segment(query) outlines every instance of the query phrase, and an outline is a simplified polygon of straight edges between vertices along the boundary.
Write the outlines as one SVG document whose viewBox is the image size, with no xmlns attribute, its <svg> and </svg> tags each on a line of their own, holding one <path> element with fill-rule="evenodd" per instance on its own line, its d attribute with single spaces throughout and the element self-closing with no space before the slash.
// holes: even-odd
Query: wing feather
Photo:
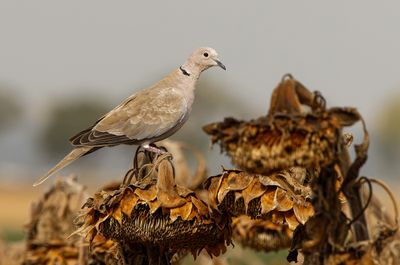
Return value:
<svg viewBox="0 0 400 265">
<path fill-rule="evenodd" d="M 137 143 L 145 141 L 149 141 L 167 133 L 184 120 L 189 110 L 186 99 L 179 89 L 171 88 L 152 88 L 143 90 L 132 96 L 108 113 L 91 127 L 81 132 L 70 139 L 71 143 L 76 146 L 106 146 L 124 143 Z"/>
</svg>

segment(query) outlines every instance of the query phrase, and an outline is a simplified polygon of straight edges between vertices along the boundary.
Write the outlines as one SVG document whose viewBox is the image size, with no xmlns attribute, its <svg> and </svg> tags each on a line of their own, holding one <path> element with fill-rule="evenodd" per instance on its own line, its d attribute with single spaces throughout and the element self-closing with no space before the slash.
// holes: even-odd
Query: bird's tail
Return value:
<svg viewBox="0 0 400 265">
<path fill-rule="evenodd" d="M 91 151 L 92 147 L 78 147 L 73 150 L 67 155 L 57 164 L 51 169 L 47 172 L 47 174 L 43 176 L 34 183 L 33 186 L 37 186 L 41 184 L 45 181 L 51 176 L 55 173 L 73 162 L 77 159 Z"/>
</svg>

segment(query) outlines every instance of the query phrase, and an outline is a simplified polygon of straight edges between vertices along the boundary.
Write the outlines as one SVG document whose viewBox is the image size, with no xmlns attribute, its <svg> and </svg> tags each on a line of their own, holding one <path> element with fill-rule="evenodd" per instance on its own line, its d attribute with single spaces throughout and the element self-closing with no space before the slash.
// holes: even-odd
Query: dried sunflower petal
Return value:
<svg viewBox="0 0 400 265">
<path fill-rule="evenodd" d="M 293 210 L 296 217 L 301 224 L 305 224 L 305 223 L 310 217 L 314 215 L 314 208 L 313 208 L 311 203 L 310 202 L 309 202 L 302 203 L 298 203 L 294 204 Z"/>
</svg>

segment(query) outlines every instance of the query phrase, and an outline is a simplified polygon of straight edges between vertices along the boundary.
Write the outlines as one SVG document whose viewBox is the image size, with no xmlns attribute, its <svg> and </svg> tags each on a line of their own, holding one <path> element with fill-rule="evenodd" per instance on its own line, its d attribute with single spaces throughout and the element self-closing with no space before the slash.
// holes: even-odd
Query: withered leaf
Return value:
<svg viewBox="0 0 400 265">
<path fill-rule="evenodd" d="M 286 191 L 278 187 L 277 186 L 277 190 L 275 194 L 275 199 L 277 206 L 276 210 L 281 211 L 287 211 L 293 208 L 294 203 Z"/>
<path fill-rule="evenodd" d="M 118 207 L 115 209 L 114 210 L 112 214 L 112 217 L 120 223 L 122 223 L 122 212 L 120 207 Z"/>
<path fill-rule="evenodd" d="M 261 198 L 261 212 L 262 214 L 266 214 L 273 210 L 277 207 L 277 204 L 275 199 L 276 187 L 268 187 L 266 191 Z"/>
<path fill-rule="evenodd" d="M 155 200 L 157 196 L 157 189 L 155 185 L 150 185 L 152 186 L 148 186 L 147 189 L 144 189 L 136 188 L 134 192 L 139 198 L 141 200 L 147 202 Z"/>
<path fill-rule="evenodd" d="M 266 190 L 266 187 L 261 184 L 258 179 L 259 178 L 253 178 L 253 180 L 249 186 L 244 190 L 241 192 L 246 206 L 248 205 L 250 201 L 263 195 Z"/>
<path fill-rule="evenodd" d="M 176 186 L 178 194 L 182 197 L 186 197 L 190 194 L 193 194 L 193 191 L 190 189 L 184 186 L 177 185 L 177 188 Z"/>
<path fill-rule="evenodd" d="M 168 208 L 172 208 L 179 207 L 186 203 L 186 200 L 178 195 L 177 192 L 172 191 L 171 193 L 166 192 L 159 190 L 157 194 L 158 199 L 160 202 L 162 207 Z"/>
<path fill-rule="evenodd" d="M 207 189 L 208 199 L 208 203 L 212 208 L 217 209 L 217 195 L 220 179 L 221 178 L 215 177 L 211 177 L 207 179 L 204 184 L 205 189 Z"/>
<path fill-rule="evenodd" d="M 268 186 L 275 186 L 283 188 L 278 178 L 274 175 L 259 175 L 259 180 L 263 185 Z"/>
<path fill-rule="evenodd" d="M 121 210 L 125 215 L 130 216 L 131 214 L 132 209 L 134 208 L 139 198 L 134 192 L 130 191 L 128 192 L 126 192 L 120 203 L 120 206 Z"/>
<path fill-rule="evenodd" d="M 219 190 L 218 188 L 218 194 L 217 199 L 218 203 L 221 203 L 225 197 L 231 190 L 229 188 L 229 184 L 228 179 L 230 174 L 223 174 L 221 178 Z"/>
<path fill-rule="evenodd" d="M 199 215 L 206 216 L 209 214 L 209 211 L 206 205 L 201 201 L 193 196 L 192 195 L 191 200 L 192 202 L 197 209 L 197 211 L 201 214 Z"/>
<path fill-rule="evenodd" d="M 285 218 L 286 222 L 287 223 L 290 230 L 294 231 L 299 224 L 299 222 L 294 214 L 294 212 L 292 211 L 288 211 L 284 213 Z"/>
<path fill-rule="evenodd" d="M 248 187 L 253 179 L 255 177 L 245 172 L 240 172 L 237 174 L 229 174 L 228 180 L 228 184 L 229 190 L 242 190 Z"/>
<path fill-rule="evenodd" d="M 340 123 L 341 126 L 351 126 L 357 122 L 361 120 L 361 116 L 357 110 L 358 109 L 348 107 L 344 108 L 335 107 L 330 109 L 329 110 L 329 111 L 333 116 L 337 118 Z"/>
<path fill-rule="evenodd" d="M 157 190 L 167 192 L 176 192 L 175 190 L 175 186 L 176 186 L 173 173 L 173 169 L 169 161 L 165 160 L 161 161 L 158 168 L 159 170 L 158 175 L 157 186 Z"/>
<path fill-rule="evenodd" d="M 311 203 L 309 202 L 306 202 L 302 203 L 295 203 L 293 207 L 294 211 L 294 213 L 299 222 L 304 225 L 309 218 L 314 215 L 314 209 Z"/>
<path fill-rule="evenodd" d="M 190 202 L 186 202 L 185 204 L 180 207 L 170 209 L 170 217 L 172 222 L 173 222 L 179 217 L 181 217 L 183 221 L 184 220 L 188 220 L 189 217 L 191 213 L 193 206 L 194 205 Z"/>
<path fill-rule="evenodd" d="M 148 202 L 147 203 L 150 209 L 150 213 L 153 214 L 158 210 L 161 205 L 161 202 L 159 200 L 156 200 Z"/>
<path fill-rule="evenodd" d="M 183 205 L 186 201 L 184 198 L 180 197 L 177 191 L 174 179 L 173 170 L 171 165 L 169 161 L 164 160 L 160 162 L 159 168 L 157 186 L 157 197 L 160 202 L 162 207 L 171 208 L 179 207 Z"/>
</svg>

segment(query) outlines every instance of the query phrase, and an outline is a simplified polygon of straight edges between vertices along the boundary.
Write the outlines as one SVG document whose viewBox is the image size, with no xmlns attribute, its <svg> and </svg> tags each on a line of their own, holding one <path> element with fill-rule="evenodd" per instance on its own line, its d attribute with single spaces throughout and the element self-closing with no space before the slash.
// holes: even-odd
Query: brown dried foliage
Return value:
<svg viewBox="0 0 400 265">
<path fill-rule="evenodd" d="M 22 264 L 24 260 L 25 256 L 26 246 L 25 242 L 21 242 L 11 243 L 6 244 L 5 242 L 0 241 L 0 265 L 7 265 Z"/>
<path fill-rule="evenodd" d="M 347 119 L 355 114 L 354 109 L 332 109 L 326 112 L 322 112 L 315 114 L 305 114 L 297 117 L 293 116 L 275 115 L 261 118 L 247 122 L 237 120 L 233 118 L 227 118 L 222 122 L 209 124 L 203 128 L 212 138 L 212 143 L 219 142 L 222 150 L 227 152 L 232 159 L 232 163 L 244 170 L 255 173 L 265 174 L 269 174 L 274 171 L 281 170 L 292 167 L 319 168 L 326 166 L 333 162 L 337 156 L 338 150 L 338 144 L 341 140 L 341 129 L 344 122 L 337 117 L 342 117 Z"/>
<path fill-rule="evenodd" d="M 166 260 L 170 259 L 175 252 L 186 250 L 196 256 L 203 248 L 211 255 L 217 256 L 226 250 L 225 244 L 230 244 L 230 220 L 225 218 L 215 219 L 206 204 L 196 196 L 194 192 L 182 186 L 175 185 L 174 172 L 170 162 L 166 157 L 155 160 L 152 168 L 149 172 L 153 172 L 156 178 L 149 177 L 133 184 L 125 186 L 113 191 L 103 191 L 88 200 L 84 207 L 84 212 L 80 215 L 81 225 L 79 233 L 84 234 L 91 244 L 98 234 L 117 242 L 121 245 L 121 251 L 124 252 L 124 247 L 131 249 L 142 249 L 144 245 L 146 250 L 141 252 L 155 251 L 167 255 Z M 137 259 L 142 259 L 151 264 L 151 257 L 145 253 L 136 253 Z M 165 261 L 167 265 L 169 261 Z"/>
<path fill-rule="evenodd" d="M 208 178 L 204 184 L 204 191 L 198 188 L 206 173 L 204 159 L 201 155 L 195 152 L 199 162 L 196 173 L 191 174 L 180 144 L 171 143 L 169 147 L 175 158 L 175 169 L 169 153 L 159 156 L 138 149 L 133 162 L 133 167 L 127 173 L 122 184 L 109 185 L 87 200 L 77 220 L 80 227 L 74 234 L 81 234 L 88 244 L 82 246 L 83 240 L 76 236 L 68 237 L 74 229 L 72 219 L 82 198 L 83 189 L 72 180 L 57 183 L 33 208 L 31 221 L 29 225 L 26 253 L 21 256 L 24 264 L 80 264 L 85 265 L 116 264 L 156 264 L 160 265 L 179 264 L 180 259 L 189 253 L 197 256 L 203 248 L 211 257 L 220 255 L 231 242 L 232 230 L 234 239 L 244 246 L 258 250 L 267 251 L 290 247 L 288 261 L 296 261 L 298 249 L 304 253 L 304 264 L 352 265 L 359 264 L 399 264 L 398 213 L 394 222 L 374 208 L 375 226 L 370 240 L 368 227 L 364 212 L 370 201 L 374 206 L 371 187 L 364 206 L 359 190 L 362 184 L 381 183 L 396 205 L 394 197 L 388 187 L 378 181 L 359 176 L 359 171 L 366 161 L 369 142 L 368 134 L 364 121 L 355 108 L 326 108 L 324 98 L 317 92 L 312 93 L 290 75 L 286 75 L 271 96 L 271 106 L 266 116 L 246 122 L 231 118 L 205 126 L 204 130 L 211 136 L 213 143 L 219 142 L 221 148 L 241 170 L 224 170 L 222 174 Z M 352 125 L 358 121 L 362 121 L 364 132 L 364 143 L 355 146 L 356 158 L 352 162 L 347 149 L 352 139 L 342 132 L 343 127 Z M 347 201 L 352 217 L 345 216 L 342 205 L 343 201 Z"/>
<path fill-rule="evenodd" d="M 209 179 L 207 183 L 211 198 L 211 203 L 222 211 L 238 216 L 242 214 L 290 227 L 290 221 L 286 213 L 293 212 L 297 223 L 290 228 L 296 228 L 288 261 L 296 260 L 296 250 L 301 249 L 306 255 L 304 264 L 352 264 L 352 259 L 367 264 L 365 260 L 370 260 L 373 253 L 379 252 L 378 248 L 371 252 L 369 247 L 363 248 L 353 245 L 369 238 L 364 212 L 365 208 L 361 200 L 359 190 L 361 185 L 358 179 L 360 169 L 366 161 L 369 139 L 365 124 L 360 114 L 354 108 L 334 108 L 326 109 L 323 97 L 317 92 L 312 93 L 290 75 L 286 75 L 275 89 L 271 98 L 271 104 L 268 115 L 249 121 L 240 121 L 233 118 L 227 118 L 222 122 L 210 124 L 202 129 L 211 136 L 212 143 L 219 143 L 222 151 L 226 152 L 232 159 L 232 163 L 248 173 L 241 171 L 226 171 L 221 175 Z M 265 183 L 265 178 L 270 179 L 294 167 L 298 167 L 310 173 L 308 192 L 314 199 L 308 201 L 310 212 L 305 211 L 304 218 L 296 212 L 292 190 L 276 186 L 272 188 Z M 347 148 L 351 139 L 341 131 L 344 127 L 352 125 L 358 121 L 362 122 L 364 133 L 363 144 L 355 145 L 356 157 L 352 162 Z M 286 193 L 271 211 L 271 200 L 266 199 L 269 191 L 276 202 L 281 190 Z M 344 213 L 341 204 L 345 195 L 353 219 L 349 219 Z M 389 238 L 398 227 L 380 233 L 379 238 Z M 233 232 L 242 236 L 252 232 L 251 228 L 241 233 Z M 250 236 L 242 242 L 250 242 L 257 236 Z M 354 230 L 354 237 L 349 233 L 352 226 Z M 249 173 L 263 174 L 264 177 L 256 176 Z M 252 226 L 245 223 L 244 229 Z M 289 174 L 286 180 L 293 179 Z M 283 207 L 284 211 L 279 211 L 279 207 Z M 286 201 L 287 196 L 292 199 Z"/>
<path fill-rule="evenodd" d="M 246 215 L 242 215 L 233 219 L 232 225 L 233 233 L 233 239 L 239 243 L 243 246 L 248 247 L 260 251 L 276 251 L 282 249 L 289 248 L 291 244 L 292 236 L 293 232 L 288 225 L 284 225 L 275 223 L 269 220 L 256 219 L 252 219 Z"/>
<path fill-rule="evenodd" d="M 76 264 L 79 258 L 79 239 L 77 236 L 69 237 L 75 229 L 73 222 L 76 213 L 80 207 L 84 198 L 84 188 L 80 185 L 72 178 L 68 178 L 63 180 L 59 180 L 43 196 L 38 202 L 32 206 L 31 220 L 28 226 L 27 241 L 25 257 L 23 263 L 24 265 L 33 264 L 64 264 L 68 265 Z"/>
<path fill-rule="evenodd" d="M 223 174 L 209 178 L 205 183 L 205 187 L 209 193 L 209 201 L 211 206 L 217 208 L 222 212 L 226 212 L 234 216 L 247 215 L 253 218 L 269 220 L 271 223 L 285 227 L 292 231 L 300 224 L 304 224 L 314 213 L 313 208 L 309 199 L 311 195 L 311 191 L 309 187 L 303 185 L 302 181 L 306 180 L 306 170 L 299 168 L 292 168 L 292 169 L 267 176 L 263 175 L 252 174 L 238 170 L 225 170 Z"/>
<path fill-rule="evenodd" d="M 242 121 L 232 118 L 225 118 L 224 121 L 210 124 L 203 127 L 204 131 L 211 136 L 212 143 L 219 143 L 222 151 L 226 152 L 231 158 L 233 164 L 244 170 L 254 173 L 267 174 L 279 170 L 283 170 L 291 167 L 320 168 L 331 164 L 336 158 L 340 150 L 340 144 L 342 140 L 341 129 L 345 126 L 349 126 L 358 121 L 359 115 L 355 109 L 349 108 L 333 108 L 326 111 L 324 100 L 319 93 L 311 93 L 296 80 L 291 77 L 282 81 L 274 91 L 271 101 L 271 107 L 268 115 L 249 121 Z M 305 112 L 301 105 L 301 99 L 312 108 L 313 112 Z"/>
</svg>

